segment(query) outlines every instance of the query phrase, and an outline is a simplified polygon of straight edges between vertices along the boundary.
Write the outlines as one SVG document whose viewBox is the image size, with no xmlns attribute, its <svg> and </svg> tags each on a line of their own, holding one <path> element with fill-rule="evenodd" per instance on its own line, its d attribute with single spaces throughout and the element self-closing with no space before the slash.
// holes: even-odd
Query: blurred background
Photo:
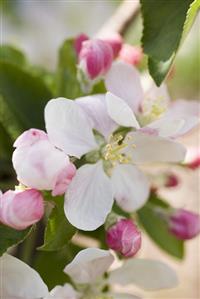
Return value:
<svg viewBox="0 0 200 299">
<path fill-rule="evenodd" d="M 82 32 L 87 34 L 92 37 L 112 15 L 121 1 L 111 0 L 91 1 L 37 0 L 5 0 L 1 9 L 1 22 L 2 26 L 1 35 L 1 43 L 6 44 L 11 44 L 22 50 L 26 53 L 30 63 L 41 65 L 51 71 L 55 69 L 57 61 L 57 52 L 63 41 L 68 37 L 74 36 Z M 199 281 L 200 283 L 200 264 L 199 257 L 200 247 L 198 238 L 191 241 L 187 242 L 186 258 L 182 263 L 161 252 L 157 246 L 151 242 L 149 238 L 144 236 L 143 247 L 139 256 L 153 258 L 159 258 L 169 263 L 177 270 L 180 280 L 180 284 L 178 288 L 166 292 L 148 293 L 143 294 L 145 298 L 194 299 L 200 298 Z M 174 100 L 180 98 L 198 100 L 200 92 L 200 16 L 198 16 L 192 29 L 183 44 L 177 56 L 172 74 L 167 82 L 171 95 Z M 169 200 L 176 207 L 183 207 L 198 212 L 200 208 L 199 201 L 199 181 L 200 177 L 198 171 L 189 171 L 177 169 L 173 170 L 181 177 L 181 185 L 172 191 L 170 190 L 161 190 L 162 195 Z M 140 14 L 135 21 L 130 27 L 126 34 L 125 39 L 129 44 L 139 45 L 142 32 L 142 22 Z M 181 140 L 188 146 L 199 146 L 199 130 L 195 130 L 193 133 Z M 140 68 L 145 69 L 146 65 L 145 61 Z M 140 295 L 142 291 L 136 290 L 136 294 Z"/>
</svg>

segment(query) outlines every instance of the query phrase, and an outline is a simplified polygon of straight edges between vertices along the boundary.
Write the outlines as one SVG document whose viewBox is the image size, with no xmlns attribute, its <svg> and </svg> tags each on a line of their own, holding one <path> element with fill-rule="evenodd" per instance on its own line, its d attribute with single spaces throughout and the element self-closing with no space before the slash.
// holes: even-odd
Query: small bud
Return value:
<svg viewBox="0 0 200 299">
<path fill-rule="evenodd" d="M 42 194 L 38 191 L 34 189 L 28 189 L 21 191 L 16 191 L 10 190 L 3 194 L 0 198 L 0 222 L 8 226 L 18 230 L 22 230 L 39 221 L 43 217 L 44 211 L 44 206 Z"/>
<path fill-rule="evenodd" d="M 185 159 L 185 163 L 184 166 L 193 170 L 198 169 L 200 166 L 200 149 L 198 148 L 192 147 L 188 149 L 187 154 Z"/>
<path fill-rule="evenodd" d="M 169 226 L 171 233 L 173 233 L 176 237 L 180 239 L 185 240 L 191 239 L 197 236 L 200 232 L 200 217 L 199 215 L 183 209 L 176 209 L 174 213 L 170 215 L 169 220 Z"/>
<path fill-rule="evenodd" d="M 90 40 L 83 42 L 81 50 L 79 54 L 79 72 L 81 71 L 84 76 L 85 81 L 86 80 L 93 80 L 99 78 L 104 75 L 105 75 L 111 66 L 113 59 L 113 52 L 111 46 L 107 43 L 101 40 L 97 39 L 92 39 L 94 40 Z"/>
<path fill-rule="evenodd" d="M 165 187 L 168 188 L 173 188 L 178 186 L 180 182 L 178 176 L 172 173 L 170 173 L 166 175 L 165 182 Z"/>
<path fill-rule="evenodd" d="M 89 40 L 89 37 L 83 33 L 80 34 L 75 38 L 74 45 L 77 55 L 79 55 L 80 51 L 81 51 L 82 45 L 84 41 Z"/>
<path fill-rule="evenodd" d="M 119 54 L 119 59 L 123 61 L 132 65 L 138 65 L 141 61 L 143 57 L 143 53 L 142 48 L 134 46 L 132 46 L 128 44 L 124 44 Z"/>
<path fill-rule="evenodd" d="M 107 230 L 106 240 L 108 247 L 122 254 L 123 256 L 128 257 L 132 257 L 137 253 L 141 246 L 141 234 L 137 227 L 132 220 L 128 219 L 120 219 L 119 221 L 112 226 Z"/>
<path fill-rule="evenodd" d="M 74 165 L 70 162 L 69 158 L 66 154 L 55 147 L 51 144 L 46 133 L 40 130 L 35 129 L 31 129 L 26 131 L 20 136 L 19 136 L 14 144 L 16 148 L 13 154 L 13 165 L 16 172 L 19 182 L 28 187 L 33 188 L 39 190 L 52 190 L 52 195 L 62 195 L 66 190 L 71 180 L 74 175 L 76 170 Z"/>
</svg>

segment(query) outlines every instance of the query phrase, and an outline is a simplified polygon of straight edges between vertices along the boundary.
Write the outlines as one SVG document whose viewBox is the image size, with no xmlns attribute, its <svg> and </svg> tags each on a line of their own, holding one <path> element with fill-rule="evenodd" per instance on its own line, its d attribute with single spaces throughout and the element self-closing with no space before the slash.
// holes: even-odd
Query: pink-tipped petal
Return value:
<svg viewBox="0 0 200 299">
<path fill-rule="evenodd" d="M 44 131 L 37 129 L 29 129 L 20 135 L 16 140 L 14 144 L 14 147 L 30 146 L 41 140 L 48 140 L 48 136 L 47 135 Z"/>
<path fill-rule="evenodd" d="M 61 195 L 65 193 L 75 174 L 76 172 L 76 168 L 74 164 L 72 163 L 71 163 L 65 167 L 58 175 L 56 183 L 54 188 L 52 192 L 53 197 L 54 196 Z"/>
</svg>

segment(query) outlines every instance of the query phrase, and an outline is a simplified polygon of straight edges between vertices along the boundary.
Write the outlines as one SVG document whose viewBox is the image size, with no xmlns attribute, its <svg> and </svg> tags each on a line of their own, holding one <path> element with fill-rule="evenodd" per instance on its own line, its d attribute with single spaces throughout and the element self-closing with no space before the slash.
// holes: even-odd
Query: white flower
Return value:
<svg viewBox="0 0 200 299">
<path fill-rule="evenodd" d="M 0 290 L 1 298 L 10 299 L 40 299 L 48 294 L 48 288 L 44 283 L 42 279 L 36 271 L 20 260 L 8 254 L 4 254 L 0 259 L 0 267 L 1 279 Z"/>
<path fill-rule="evenodd" d="M 127 261 L 120 267 L 113 271 L 108 272 L 110 267 L 114 260 L 114 258 L 109 251 L 95 248 L 89 248 L 79 252 L 72 262 L 65 267 L 64 272 L 69 275 L 78 291 L 77 293 L 77 297 L 71 297 L 74 299 L 80 298 L 89 299 L 140 299 L 132 294 L 117 294 L 113 292 L 114 285 L 117 284 L 122 286 L 132 284 L 136 285 L 136 286 L 146 290 L 157 290 L 165 288 L 171 288 L 177 285 L 177 278 L 175 272 L 167 265 L 157 260 L 137 259 L 132 259 Z M 61 287 L 59 286 L 54 289 L 50 294 L 58 294 L 60 295 L 59 299 L 68 299 L 64 292 L 66 286 Z M 109 287 L 109 291 L 105 293 L 103 290 L 107 284 Z M 52 295 L 51 297 L 47 297 L 47 299 L 58 297 Z M 104 275 L 107 271 L 108 273 L 108 279 Z M 60 291 L 60 293 L 56 293 L 56 289 Z M 61 295 L 61 291 L 63 291 L 63 296 Z M 68 284 L 66 288 L 70 288 Z M 72 290 L 75 294 L 75 289 Z"/>
<path fill-rule="evenodd" d="M 199 104 L 194 101 L 177 100 L 172 104 L 170 106 L 170 99 L 165 84 L 158 88 L 152 83 L 146 92 L 143 91 L 138 71 L 132 66 L 123 62 L 114 62 L 106 77 L 105 82 L 107 88 L 111 93 L 107 97 L 108 112 L 111 118 L 119 124 L 123 126 L 132 126 L 138 129 L 144 127 L 140 130 L 150 134 L 156 134 L 163 137 L 176 138 L 190 131 L 195 126 L 198 124 L 199 120 L 198 116 L 199 112 Z"/>
<path fill-rule="evenodd" d="M 103 224 L 108 214 L 112 208 L 114 197 L 120 207 L 129 212 L 136 210 L 143 206 L 148 198 L 149 192 L 149 183 L 146 177 L 135 165 L 141 165 L 146 163 L 159 162 L 178 162 L 183 160 L 185 155 L 185 150 L 183 146 L 171 140 L 158 136 L 153 135 L 139 130 L 128 134 L 126 138 L 120 133 L 115 133 L 115 130 L 121 125 L 139 128 L 138 122 L 131 109 L 118 97 L 108 93 L 106 96 L 102 95 L 90 96 L 81 98 L 74 101 L 61 98 L 50 100 L 45 109 L 45 118 L 47 133 L 52 144 L 67 154 L 79 158 L 86 154 L 93 157 L 97 155 L 96 163 L 92 164 L 86 164 L 78 169 L 66 193 L 65 200 L 65 213 L 68 219 L 75 227 L 85 230 L 94 230 Z M 93 129 L 98 130 L 104 137 L 100 138 L 100 142 L 96 141 L 93 133 Z M 108 104 L 108 111 L 110 115 L 115 121 L 110 118 L 107 112 L 106 101 Z M 120 103 L 120 109 L 118 111 L 118 105 L 116 101 Z M 124 109 L 121 108 L 123 104 Z"/>
</svg>

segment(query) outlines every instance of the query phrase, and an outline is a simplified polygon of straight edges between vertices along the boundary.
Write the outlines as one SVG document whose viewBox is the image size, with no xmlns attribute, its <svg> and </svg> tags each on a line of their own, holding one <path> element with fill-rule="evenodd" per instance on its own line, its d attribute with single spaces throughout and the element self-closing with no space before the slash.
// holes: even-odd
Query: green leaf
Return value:
<svg viewBox="0 0 200 299">
<path fill-rule="evenodd" d="M 11 138 L 7 132 L 2 124 L 0 122 L 0 158 L 11 158 L 13 150 L 13 146 L 12 148 L 13 143 Z"/>
<path fill-rule="evenodd" d="M 0 256 L 9 248 L 14 245 L 16 245 L 24 241 L 24 239 L 26 239 L 30 233 L 32 229 L 33 228 L 28 228 L 24 230 L 21 231 L 15 230 L 6 226 L 2 225 L 0 225 Z"/>
<path fill-rule="evenodd" d="M 64 199 L 61 197 L 59 197 L 53 200 L 57 203 L 54 207 L 48 220 L 47 226 L 45 231 L 44 244 L 44 245 L 39 248 L 40 250 L 51 251 L 56 251 L 61 249 L 68 244 L 68 243 L 76 232 L 76 230 L 68 221 L 64 213 L 63 206 L 64 208 Z"/>
<path fill-rule="evenodd" d="M 81 91 L 80 85 L 77 79 L 77 71 L 76 66 L 77 62 L 77 58 L 74 46 L 74 40 L 72 39 L 67 39 L 63 44 L 60 49 L 59 54 L 59 58 L 57 71 L 56 80 L 56 96 L 63 97 L 65 97 L 69 99 L 74 99 L 83 95 Z"/>
<path fill-rule="evenodd" d="M 193 22 L 200 5 L 200 0 L 186 0 L 182 1 L 178 0 L 172 0 L 168 1 L 164 0 L 140 0 L 142 5 L 143 25 L 144 27 L 142 41 L 144 51 L 149 57 L 149 70 L 151 75 L 158 86 L 162 83 L 170 69 L 175 57 L 180 44 L 183 40 L 188 32 Z"/>
<path fill-rule="evenodd" d="M 72 244 L 69 244 L 69 245 L 58 251 L 50 252 L 43 251 L 37 252 L 34 261 L 33 266 L 35 269 L 41 276 L 49 288 L 50 291 L 53 288 L 57 285 L 62 285 L 69 281 L 69 278 L 63 271 L 65 267 L 75 256 L 82 248 Z"/>
<path fill-rule="evenodd" d="M 158 207 L 165 208 L 169 208 L 169 206 L 166 202 L 161 199 L 154 196 L 150 200 L 143 208 L 138 211 L 139 220 L 146 232 L 159 247 L 169 254 L 179 259 L 183 259 L 184 255 L 184 243 L 183 241 L 178 239 L 173 235 L 170 233 L 167 225 L 166 221 L 161 218 L 156 210 Z"/>
<path fill-rule="evenodd" d="M 5 62 L 0 62 L 0 91 L 10 110 L 18 122 L 21 130 L 25 130 L 33 127 L 43 129 L 44 127 L 44 108 L 48 100 L 52 98 L 52 94 L 51 93 L 41 79 L 32 75 L 13 64 Z"/>
<path fill-rule="evenodd" d="M 24 54 L 19 50 L 10 45 L 1 45 L 0 50 L 0 60 L 4 62 L 9 62 L 17 65 L 21 67 L 26 65 L 26 58 Z"/>
</svg>

